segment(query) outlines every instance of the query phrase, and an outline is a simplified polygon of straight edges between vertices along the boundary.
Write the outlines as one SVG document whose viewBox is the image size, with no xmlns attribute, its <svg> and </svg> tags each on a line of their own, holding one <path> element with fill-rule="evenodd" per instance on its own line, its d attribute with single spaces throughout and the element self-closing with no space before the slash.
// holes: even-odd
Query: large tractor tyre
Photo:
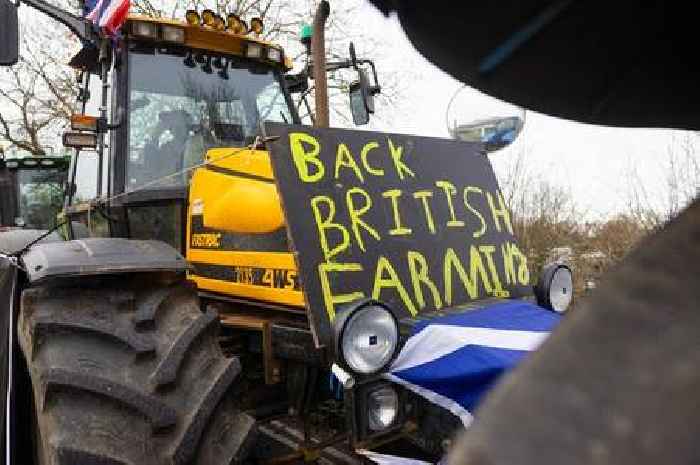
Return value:
<svg viewBox="0 0 700 465">
<path fill-rule="evenodd" d="M 225 358 L 217 342 L 218 320 L 214 312 L 201 313 L 195 290 L 183 282 L 169 285 L 109 285 L 61 288 L 41 287 L 24 290 L 18 326 L 19 341 L 29 368 L 35 401 L 35 445 L 38 462 L 43 465 L 92 464 L 106 465 L 127 464 L 229 464 L 241 461 L 254 440 L 254 419 L 236 409 L 233 388 L 241 369 L 237 358 Z"/>
</svg>

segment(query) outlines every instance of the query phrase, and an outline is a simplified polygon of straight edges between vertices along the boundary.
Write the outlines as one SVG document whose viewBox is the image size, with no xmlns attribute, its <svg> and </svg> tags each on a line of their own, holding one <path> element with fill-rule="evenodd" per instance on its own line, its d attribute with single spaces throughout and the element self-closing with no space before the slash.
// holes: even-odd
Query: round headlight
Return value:
<svg viewBox="0 0 700 465">
<path fill-rule="evenodd" d="M 573 284 L 571 271 L 566 267 L 559 267 L 555 272 L 552 279 L 549 292 L 552 309 L 558 312 L 563 312 L 567 310 L 572 300 L 573 292 Z"/>
<path fill-rule="evenodd" d="M 386 367 L 394 357 L 398 344 L 398 325 L 396 319 L 390 310 L 377 302 L 371 301 L 366 301 L 350 308 L 342 316 L 338 316 L 337 324 L 341 324 L 338 345 L 338 349 L 345 364 L 354 372 L 362 374 L 370 374 L 375 373 Z"/>
<path fill-rule="evenodd" d="M 573 285 L 572 272 L 568 266 L 560 264 L 556 264 L 546 267 L 541 275 L 536 289 L 537 303 L 546 308 L 562 313 L 566 311 L 570 305 L 573 297 Z"/>
<path fill-rule="evenodd" d="M 397 417 L 399 405 L 399 400 L 396 391 L 391 387 L 386 386 L 371 392 L 368 397 L 368 426 L 373 431 L 380 431 L 389 428 L 395 421 Z"/>
</svg>

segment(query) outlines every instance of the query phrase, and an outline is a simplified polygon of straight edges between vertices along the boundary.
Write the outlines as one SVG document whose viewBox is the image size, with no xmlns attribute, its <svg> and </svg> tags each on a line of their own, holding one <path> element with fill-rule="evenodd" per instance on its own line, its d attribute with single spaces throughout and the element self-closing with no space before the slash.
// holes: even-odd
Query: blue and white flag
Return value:
<svg viewBox="0 0 700 465">
<path fill-rule="evenodd" d="M 458 416 L 466 427 L 472 422 L 472 414 L 480 401 L 502 374 L 515 366 L 528 352 L 533 350 L 541 344 L 560 319 L 560 315 L 526 301 L 512 300 L 459 314 L 442 317 L 419 323 L 394 362 L 387 378 L 407 388 Z"/>
<path fill-rule="evenodd" d="M 466 428 L 472 423 L 474 409 L 502 375 L 520 362 L 527 353 L 537 348 L 560 320 L 560 315 L 526 301 L 514 300 L 496 304 L 460 314 L 442 317 L 419 323 L 394 362 L 387 378 L 402 385 L 432 402 L 450 411 L 461 419 Z M 431 465 L 426 462 L 358 449 L 358 453 L 381 465 Z M 447 462 L 444 456 L 438 465 Z"/>
</svg>

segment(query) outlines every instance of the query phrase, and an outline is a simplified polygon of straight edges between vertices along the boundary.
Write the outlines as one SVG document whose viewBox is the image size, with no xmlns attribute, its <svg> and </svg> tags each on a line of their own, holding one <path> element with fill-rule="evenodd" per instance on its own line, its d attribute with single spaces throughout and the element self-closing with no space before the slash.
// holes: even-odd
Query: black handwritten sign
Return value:
<svg viewBox="0 0 700 465">
<path fill-rule="evenodd" d="M 479 144 L 442 139 L 360 131 L 267 124 L 267 135 L 276 137 L 270 145 L 272 163 L 293 248 L 297 254 L 297 263 L 308 309 L 319 344 L 327 343 L 336 309 L 343 304 L 367 295 L 385 301 L 402 317 L 490 297 L 517 297 L 529 292 L 529 276 L 525 257 L 514 239 L 511 219 L 490 164 Z"/>
</svg>

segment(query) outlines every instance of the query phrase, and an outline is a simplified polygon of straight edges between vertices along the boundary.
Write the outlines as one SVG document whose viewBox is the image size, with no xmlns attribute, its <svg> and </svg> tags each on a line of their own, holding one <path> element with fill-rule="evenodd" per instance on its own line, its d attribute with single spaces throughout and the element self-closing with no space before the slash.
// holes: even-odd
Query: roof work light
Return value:
<svg viewBox="0 0 700 465">
<path fill-rule="evenodd" d="M 221 31 L 225 30 L 225 23 L 224 19 L 219 15 L 217 13 L 214 17 L 214 28 L 219 31 Z"/>
<path fill-rule="evenodd" d="M 258 17 L 255 17 L 251 19 L 251 31 L 258 35 L 262 34 L 263 30 L 263 23 L 262 19 Z"/>
<path fill-rule="evenodd" d="M 227 16 L 227 30 L 233 33 L 238 34 L 244 34 L 245 32 L 242 22 L 239 16 L 230 12 Z"/>
<path fill-rule="evenodd" d="M 187 10 L 185 17 L 188 24 L 192 26 L 199 26 L 200 24 L 200 17 L 197 11 L 195 10 Z"/>
<path fill-rule="evenodd" d="M 202 17 L 202 24 L 207 27 L 214 28 L 215 26 L 215 14 L 212 10 L 208 9 L 206 9 L 202 11 L 201 19 Z"/>
</svg>

